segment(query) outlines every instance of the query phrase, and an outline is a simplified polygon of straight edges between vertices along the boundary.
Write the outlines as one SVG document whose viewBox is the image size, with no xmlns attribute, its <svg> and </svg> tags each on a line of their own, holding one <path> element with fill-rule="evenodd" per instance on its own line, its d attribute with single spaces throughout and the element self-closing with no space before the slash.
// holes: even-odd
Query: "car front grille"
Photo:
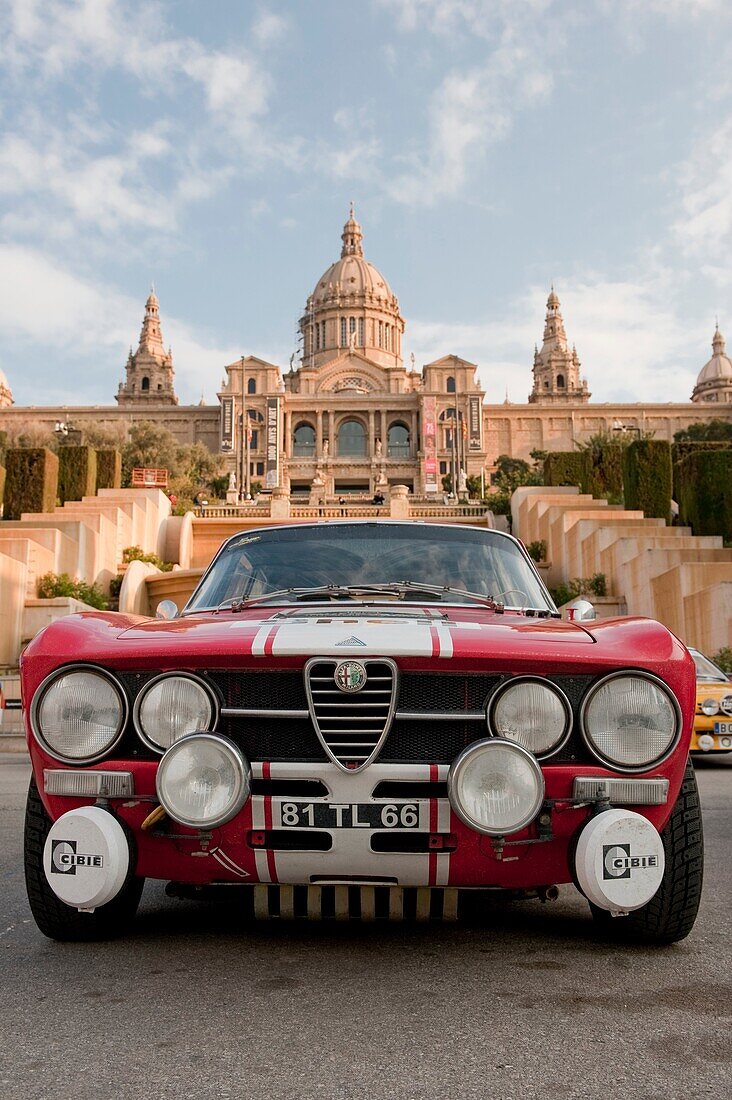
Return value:
<svg viewBox="0 0 732 1100">
<path fill-rule="evenodd" d="M 306 687 L 311 718 L 316 731 L 328 755 L 341 766 L 350 769 L 362 768 L 376 753 L 388 731 L 393 714 L 397 685 L 397 670 L 392 661 L 366 659 L 360 662 L 351 662 L 366 669 L 366 681 L 363 687 L 351 693 L 339 688 L 334 674 L 341 662 L 336 659 L 317 659 L 308 663 L 305 671 Z"/>
<path fill-rule="evenodd" d="M 199 670 L 217 693 L 222 710 L 217 730 L 234 741 L 251 761 L 325 762 L 335 757 L 342 766 L 361 766 L 386 729 L 386 735 L 376 758 L 383 763 L 450 764 L 462 749 L 487 734 L 484 715 L 489 697 L 509 676 L 497 673 L 400 672 L 392 671 L 392 662 L 364 659 L 369 678 L 366 687 L 352 695 L 340 692 L 332 679 L 337 659 L 323 658 L 310 663 L 312 712 L 302 670 Z M 581 700 L 594 677 L 585 675 L 547 677 L 565 691 L 575 716 L 573 733 L 561 750 L 546 761 L 550 764 L 592 760 L 578 731 L 577 717 Z M 120 673 L 131 704 L 139 690 L 154 673 Z M 123 754 L 153 756 L 131 729 L 119 747 Z M 366 689 L 376 687 L 379 675 L 378 689 L 389 694 L 371 696 Z M 393 717 L 389 723 L 387 699 L 394 700 Z M 358 697 L 379 705 L 366 707 L 357 702 Z M 332 700 L 337 706 L 322 706 Z"/>
</svg>

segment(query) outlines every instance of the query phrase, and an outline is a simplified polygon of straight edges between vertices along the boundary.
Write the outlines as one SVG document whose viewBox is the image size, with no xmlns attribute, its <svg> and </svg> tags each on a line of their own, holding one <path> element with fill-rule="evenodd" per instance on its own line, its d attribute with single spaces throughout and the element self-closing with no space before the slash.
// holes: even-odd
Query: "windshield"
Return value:
<svg viewBox="0 0 732 1100">
<path fill-rule="evenodd" d="M 395 585 L 411 581 L 414 591 L 404 590 L 400 597 L 425 602 L 444 600 L 449 603 L 473 602 L 459 592 L 427 593 L 419 585 L 445 586 L 491 597 L 507 606 L 554 610 L 541 584 L 515 541 L 501 533 L 440 525 L 365 523 L 341 523 L 312 526 L 286 527 L 240 534 L 228 542 L 203 578 L 186 607 L 186 612 L 215 608 L 223 603 L 252 599 L 292 588 L 301 590 L 325 586 Z M 377 600 L 383 597 L 378 591 L 355 593 L 360 599 Z"/>
<path fill-rule="evenodd" d="M 690 650 L 696 666 L 697 679 L 709 682 L 728 682 L 728 676 L 711 661 L 699 652 L 694 650 Z"/>
</svg>

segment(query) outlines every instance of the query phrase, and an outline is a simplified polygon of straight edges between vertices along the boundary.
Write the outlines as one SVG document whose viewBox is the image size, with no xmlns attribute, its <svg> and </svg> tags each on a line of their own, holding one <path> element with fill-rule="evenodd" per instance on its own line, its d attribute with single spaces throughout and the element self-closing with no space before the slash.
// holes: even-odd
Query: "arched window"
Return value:
<svg viewBox="0 0 732 1100">
<path fill-rule="evenodd" d="M 315 453 L 316 436 L 315 429 L 308 422 L 301 422 L 295 428 L 293 434 L 293 455 L 296 457 L 312 457 Z"/>
<path fill-rule="evenodd" d="M 365 347 L 364 332 L 364 319 L 359 317 L 358 322 L 358 346 Z"/>
<path fill-rule="evenodd" d="M 456 393 L 456 382 L 454 376 L 448 376 L 446 383 L 446 392 L 451 393 Z"/>
<path fill-rule="evenodd" d="M 387 453 L 389 458 L 406 458 L 410 457 L 410 432 L 407 426 L 399 421 L 389 425 L 387 439 Z"/>
<path fill-rule="evenodd" d="M 561 389 L 565 388 L 565 380 L 563 374 L 557 374 L 557 389 Z"/>
<path fill-rule="evenodd" d="M 148 376 L 143 376 L 141 382 L 141 390 L 144 392 L 148 392 L 150 389 L 150 380 Z"/>
<path fill-rule="evenodd" d="M 338 456 L 350 456 L 357 457 L 366 456 L 367 452 L 366 443 L 366 431 L 362 423 L 356 420 L 344 420 L 338 430 Z"/>
<path fill-rule="evenodd" d="M 247 383 L 247 394 L 256 394 L 256 378 L 250 377 Z"/>
<path fill-rule="evenodd" d="M 319 323 L 316 323 L 315 328 L 315 349 L 316 351 L 320 350 L 321 343 L 320 338 L 320 332 L 321 332 Z"/>
<path fill-rule="evenodd" d="M 340 321 L 340 346 L 344 348 L 347 344 L 347 322 L 345 317 L 342 317 Z"/>
<path fill-rule="evenodd" d="M 379 320 L 378 325 L 378 346 L 380 349 L 383 345 L 383 322 Z"/>
</svg>

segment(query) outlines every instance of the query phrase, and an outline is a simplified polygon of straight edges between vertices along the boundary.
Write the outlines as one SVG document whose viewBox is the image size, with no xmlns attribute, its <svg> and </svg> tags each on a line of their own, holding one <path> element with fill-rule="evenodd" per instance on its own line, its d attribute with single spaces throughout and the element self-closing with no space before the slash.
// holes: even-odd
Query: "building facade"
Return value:
<svg viewBox="0 0 732 1100">
<path fill-rule="evenodd" d="M 490 403 L 477 377 L 477 365 L 450 353 L 418 369 L 403 362 L 402 343 L 405 327 L 397 297 L 382 273 L 364 257 L 362 229 L 352 207 L 341 237 L 341 255 L 316 282 L 300 319 L 301 357 L 288 371 L 253 355 L 228 364 L 216 405 L 180 405 L 176 394 L 172 351 L 164 348 L 157 295 L 152 291 L 147 300 L 138 349 L 129 354 L 114 406 L 24 407 L 13 404 L 10 384 L 0 371 L 0 428 L 12 439 L 22 432 L 51 433 L 60 420 L 82 429 L 89 423 L 123 433 L 140 420 L 152 420 L 171 431 L 181 443 L 201 442 L 220 455 L 239 497 L 259 484 L 310 497 L 372 494 L 405 483 L 417 497 L 441 495 L 445 476 L 458 491 L 471 476 L 486 481 L 500 454 L 529 460 L 532 450 L 570 450 L 600 431 L 649 431 L 669 441 L 677 431 L 718 416 L 732 420 L 732 365 L 718 329 L 714 333 L 712 359 L 703 367 L 689 403 L 611 404 L 592 402 L 576 349 L 568 342 L 558 296 L 552 286 L 547 305 L 542 346 L 534 352 L 532 389 L 526 403 Z"/>
</svg>

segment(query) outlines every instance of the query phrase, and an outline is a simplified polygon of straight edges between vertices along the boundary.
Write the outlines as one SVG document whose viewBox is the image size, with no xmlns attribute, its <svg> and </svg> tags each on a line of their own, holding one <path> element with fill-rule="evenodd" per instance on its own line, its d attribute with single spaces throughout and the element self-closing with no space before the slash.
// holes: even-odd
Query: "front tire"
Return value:
<svg viewBox="0 0 732 1100">
<path fill-rule="evenodd" d="M 117 896 L 111 901 L 90 913 L 83 913 L 61 901 L 49 886 L 43 867 L 43 856 L 46 839 L 52 824 L 46 813 L 34 779 L 30 781 L 26 810 L 24 838 L 25 879 L 30 909 L 40 931 L 51 939 L 70 942 L 94 941 L 113 938 L 125 932 L 135 916 L 145 880 L 134 876 L 132 863 L 130 873 Z"/>
<path fill-rule="evenodd" d="M 665 871 L 658 891 L 647 904 L 623 917 L 613 918 L 607 911 L 590 904 L 594 919 L 605 934 L 617 940 L 654 945 L 666 945 L 683 939 L 689 934 L 695 922 L 701 898 L 703 878 L 703 833 L 700 801 L 693 764 L 688 760 L 681 789 L 670 818 L 661 835 L 665 852 Z"/>
</svg>

